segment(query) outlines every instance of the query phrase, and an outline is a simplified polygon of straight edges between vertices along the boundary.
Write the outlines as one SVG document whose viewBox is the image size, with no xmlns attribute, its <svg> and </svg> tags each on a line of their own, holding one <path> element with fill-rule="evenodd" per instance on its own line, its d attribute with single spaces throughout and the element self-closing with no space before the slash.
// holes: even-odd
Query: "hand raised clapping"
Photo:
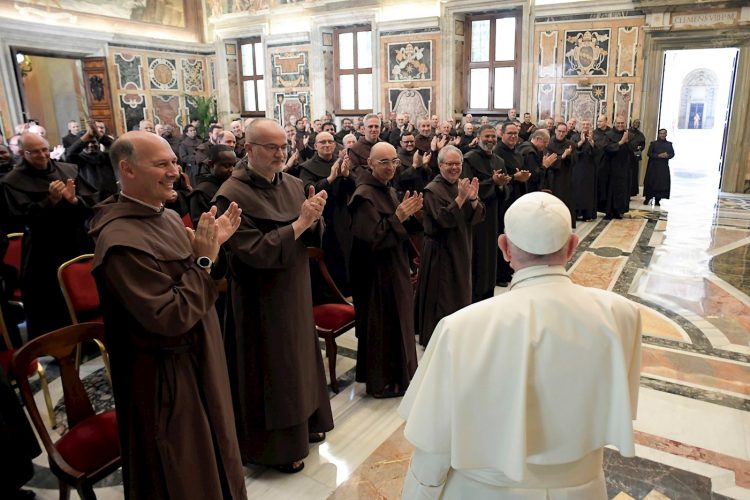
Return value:
<svg viewBox="0 0 750 500">
<path fill-rule="evenodd" d="M 57 180 L 51 182 L 48 189 L 50 202 L 55 205 L 63 199 L 72 204 L 77 204 L 77 198 L 75 192 L 75 183 L 72 179 L 68 179 L 64 182 Z"/>
<path fill-rule="evenodd" d="M 420 193 L 415 193 L 411 194 L 407 190 L 402 201 L 396 209 L 395 214 L 401 223 L 403 222 L 423 208 L 423 195 Z"/>
</svg>

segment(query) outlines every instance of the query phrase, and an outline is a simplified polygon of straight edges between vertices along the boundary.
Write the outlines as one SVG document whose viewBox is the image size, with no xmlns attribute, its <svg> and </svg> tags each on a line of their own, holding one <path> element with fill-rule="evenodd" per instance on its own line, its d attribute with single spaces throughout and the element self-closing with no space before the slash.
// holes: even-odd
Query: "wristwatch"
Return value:
<svg viewBox="0 0 750 500">
<path fill-rule="evenodd" d="M 199 267 L 203 269 L 210 270 L 212 267 L 214 263 L 209 257 L 205 256 L 201 256 L 196 259 L 196 263 Z"/>
</svg>

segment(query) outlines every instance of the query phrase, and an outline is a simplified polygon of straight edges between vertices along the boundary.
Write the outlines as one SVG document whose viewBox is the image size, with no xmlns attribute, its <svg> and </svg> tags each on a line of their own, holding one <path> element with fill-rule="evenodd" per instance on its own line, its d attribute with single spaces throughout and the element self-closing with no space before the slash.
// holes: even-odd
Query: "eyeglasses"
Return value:
<svg viewBox="0 0 750 500">
<path fill-rule="evenodd" d="M 396 158 L 392 159 L 382 159 L 375 162 L 377 165 L 382 166 L 389 166 L 387 165 L 399 166 L 401 162 L 399 158 Z"/>
<path fill-rule="evenodd" d="M 442 162 L 442 164 L 448 167 L 458 167 L 462 166 L 462 162 Z"/>
<path fill-rule="evenodd" d="M 25 153 L 30 155 L 34 155 L 47 154 L 50 152 L 50 148 L 39 148 L 41 149 L 31 150 L 24 150 Z"/>
<path fill-rule="evenodd" d="M 263 144 L 252 142 L 250 144 L 261 147 L 270 153 L 274 154 L 279 151 L 286 152 L 287 144 L 282 145 L 272 144 Z"/>
</svg>

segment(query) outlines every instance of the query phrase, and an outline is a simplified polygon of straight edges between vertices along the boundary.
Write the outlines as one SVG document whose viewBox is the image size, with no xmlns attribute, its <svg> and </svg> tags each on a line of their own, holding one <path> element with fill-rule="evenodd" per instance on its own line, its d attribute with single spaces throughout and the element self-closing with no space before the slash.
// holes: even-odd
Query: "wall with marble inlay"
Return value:
<svg viewBox="0 0 750 500">
<path fill-rule="evenodd" d="M 214 58 L 197 54 L 140 50 L 123 47 L 110 46 L 108 60 L 114 105 L 116 130 L 118 134 L 131 130 L 143 119 L 151 119 L 156 124 L 169 124 L 176 128 L 176 134 L 186 126 L 196 107 L 192 97 L 211 95 L 214 84 L 212 80 L 214 72 L 209 71 L 209 65 L 214 65 Z"/>
<path fill-rule="evenodd" d="M 269 46 L 267 53 L 267 73 L 269 80 L 267 86 L 270 90 L 269 103 L 267 109 L 273 111 L 273 118 L 283 124 L 289 123 L 289 117 L 300 118 L 304 116 L 311 117 L 310 56 L 310 46 L 307 42 L 303 44 L 288 44 L 276 46 Z"/>
<path fill-rule="evenodd" d="M 642 88 L 643 68 L 642 46 L 644 35 L 644 17 L 625 13 L 623 17 L 577 20 L 563 17 L 537 18 L 534 37 L 535 71 L 533 82 L 534 108 L 537 120 L 561 117 L 566 121 L 572 117 L 595 121 L 598 114 L 608 115 L 611 124 L 615 115 L 624 115 L 627 121 L 638 116 Z"/>
<path fill-rule="evenodd" d="M 394 111 L 398 113 L 408 112 L 414 119 L 422 115 L 430 115 L 437 112 L 441 96 L 438 82 L 440 45 L 440 33 L 436 28 L 416 33 L 412 30 L 408 32 L 395 33 L 386 31 L 380 33 L 381 52 L 381 62 L 380 83 L 382 91 L 382 109 L 386 112 Z"/>
</svg>

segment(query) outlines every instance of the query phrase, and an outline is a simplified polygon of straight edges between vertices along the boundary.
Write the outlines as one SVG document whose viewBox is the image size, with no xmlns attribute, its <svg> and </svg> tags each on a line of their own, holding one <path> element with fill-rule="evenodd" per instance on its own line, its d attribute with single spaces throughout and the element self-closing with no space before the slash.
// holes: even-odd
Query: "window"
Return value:
<svg viewBox="0 0 750 500">
<path fill-rule="evenodd" d="M 519 12 L 471 16 L 466 16 L 465 73 L 465 113 L 501 114 L 518 105 L 520 98 L 520 53 L 521 45 Z"/>
<path fill-rule="evenodd" d="M 245 39 L 239 40 L 240 54 L 240 77 L 242 100 L 243 106 L 241 115 L 245 116 L 265 116 L 266 106 L 266 102 L 264 76 L 265 64 L 263 46 L 259 37 L 254 37 Z"/>
<path fill-rule="evenodd" d="M 349 115 L 356 114 L 365 114 L 372 111 L 373 84 L 372 67 L 373 52 L 372 43 L 372 35 L 370 26 L 359 26 L 350 28 L 334 30 L 334 76 L 335 110 L 337 114 Z"/>
</svg>

